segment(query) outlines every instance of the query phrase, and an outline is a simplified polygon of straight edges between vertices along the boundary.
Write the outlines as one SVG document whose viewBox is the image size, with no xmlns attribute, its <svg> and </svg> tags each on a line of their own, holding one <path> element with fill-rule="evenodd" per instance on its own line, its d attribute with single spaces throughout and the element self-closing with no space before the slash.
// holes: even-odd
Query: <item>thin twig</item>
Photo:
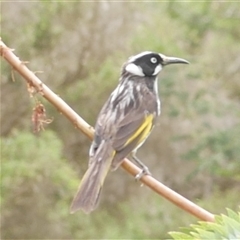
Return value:
<svg viewBox="0 0 240 240">
<path fill-rule="evenodd" d="M 31 71 L 27 68 L 24 62 L 19 60 L 10 48 L 8 48 L 0 39 L 0 55 L 26 80 L 28 84 L 35 87 L 36 91 L 40 93 L 40 94 L 57 108 L 59 112 L 66 116 L 71 122 L 87 136 L 91 139 L 93 138 L 94 130 L 92 126 L 87 123 L 69 106 L 57 95 L 52 91 Z M 154 191 L 189 213 L 202 220 L 207 221 L 214 221 L 214 215 L 185 198 L 172 190 L 155 179 L 152 176 L 146 175 L 141 178 L 142 183 L 143 183 Z M 124 160 L 121 166 L 129 173 L 135 177 L 141 170 L 135 165 L 127 159 Z"/>
</svg>

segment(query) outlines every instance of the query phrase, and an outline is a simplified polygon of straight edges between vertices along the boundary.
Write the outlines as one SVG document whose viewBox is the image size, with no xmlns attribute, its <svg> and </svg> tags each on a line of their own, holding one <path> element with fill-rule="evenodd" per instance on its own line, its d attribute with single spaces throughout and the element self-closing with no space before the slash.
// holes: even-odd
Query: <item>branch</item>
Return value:
<svg viewBox="0 0 240 240">
<path fill-rule="evenodd" d="M 83 132 L 87 136 L 93 140 L 94 128 L 87 123 L 69 106 L 57 95 L 46 86 L 33 72 L 28 69 L 23 61 L 19 60 L 19 58 L 14 54 L 12 49 L 8 48 L 0 39 L 0 55 L 27 81 L 28 85 L 32 86 L 39 93 L 53 105 L 74 124 L 74 126 Z M 177 206 L 198 218 L 205 221 L 214 221 L 214 215 L 185 198 L 172 190 L 155 179 L 151 176 L 145 175 L 139 180 L 143 183 L 157 193 L 170 201 Z M 142 170 L 125 158 L 121 165 L 123 169 L 127 171 L 130 175 L 136 176 Z"/>
</svg>

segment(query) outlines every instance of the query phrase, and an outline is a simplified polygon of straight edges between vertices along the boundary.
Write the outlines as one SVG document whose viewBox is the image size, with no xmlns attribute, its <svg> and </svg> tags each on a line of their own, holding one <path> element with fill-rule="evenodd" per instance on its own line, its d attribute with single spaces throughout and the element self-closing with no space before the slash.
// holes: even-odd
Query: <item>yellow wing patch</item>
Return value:
<svg viewBox="0 0 240 240">
<path fill-rule="evenodd" d="M 154 115 L 150 114 L 152 115 L 148 115 L 145 119 L 145 120 L 142 124 L 133 135 L 129 138 L 125 144 L 125 146 L 132 142 L 135 139 L 141 135 L 140 139 L 139 139 L 138 143 L 140 143 L 146 138 L 150 131 L 152 127 Z"/>
</svg>

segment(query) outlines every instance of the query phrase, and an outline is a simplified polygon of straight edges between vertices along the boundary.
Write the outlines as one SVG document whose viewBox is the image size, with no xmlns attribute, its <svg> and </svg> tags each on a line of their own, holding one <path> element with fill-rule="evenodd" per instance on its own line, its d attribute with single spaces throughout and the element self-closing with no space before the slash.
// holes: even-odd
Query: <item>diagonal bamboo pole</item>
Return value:
<svg viewBox="0 0 240 240">
<path fill-rule="evenodd" d="M 0 53 L 1 57 L 5 59 L 27 82 L 29 84 L 35 88 L 38 93 L 39 93 L 53 105 L 64 115 L 80 130 L 87 136 L 92 140 L 95 129 L 86 122 L 68 105 L 57 95 L 42 82 L 33 72 L 29 70 L 23 62 L 14 54 L 12 49 L 8 48 L 0 39 Z M 196 217 L 202 220 L 207 221 L 214 222 L 214 215 L 180 195 L 155 179 L 152 176 L 146 175 L 139 180 L 143 183 L 157 193 L 170 201 L 174 204 Z M 121 166 L 131 175 L 136 176 L 141 170 L 135 165 L 127 159 L 125 158 Z"/>
</svg>

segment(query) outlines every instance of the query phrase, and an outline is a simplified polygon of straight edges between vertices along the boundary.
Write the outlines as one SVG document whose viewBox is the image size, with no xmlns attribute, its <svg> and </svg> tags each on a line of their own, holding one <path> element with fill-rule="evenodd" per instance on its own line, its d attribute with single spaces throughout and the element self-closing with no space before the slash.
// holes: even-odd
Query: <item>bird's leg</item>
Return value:
<svg viewBox="0 0 240 240">
<path fill-rule="evenodd" d="M 136 163 L 142 170 L 142 171 L 138 173 L 135 177 L 136 180 L 139 180 L 143 177 L 141 176 L 147 175 L 151 175 L 151 174 L 147 166 L 140 161 L 136 156 L 135 153 L 132 153 L 132 158 Z"/>
</svg>

